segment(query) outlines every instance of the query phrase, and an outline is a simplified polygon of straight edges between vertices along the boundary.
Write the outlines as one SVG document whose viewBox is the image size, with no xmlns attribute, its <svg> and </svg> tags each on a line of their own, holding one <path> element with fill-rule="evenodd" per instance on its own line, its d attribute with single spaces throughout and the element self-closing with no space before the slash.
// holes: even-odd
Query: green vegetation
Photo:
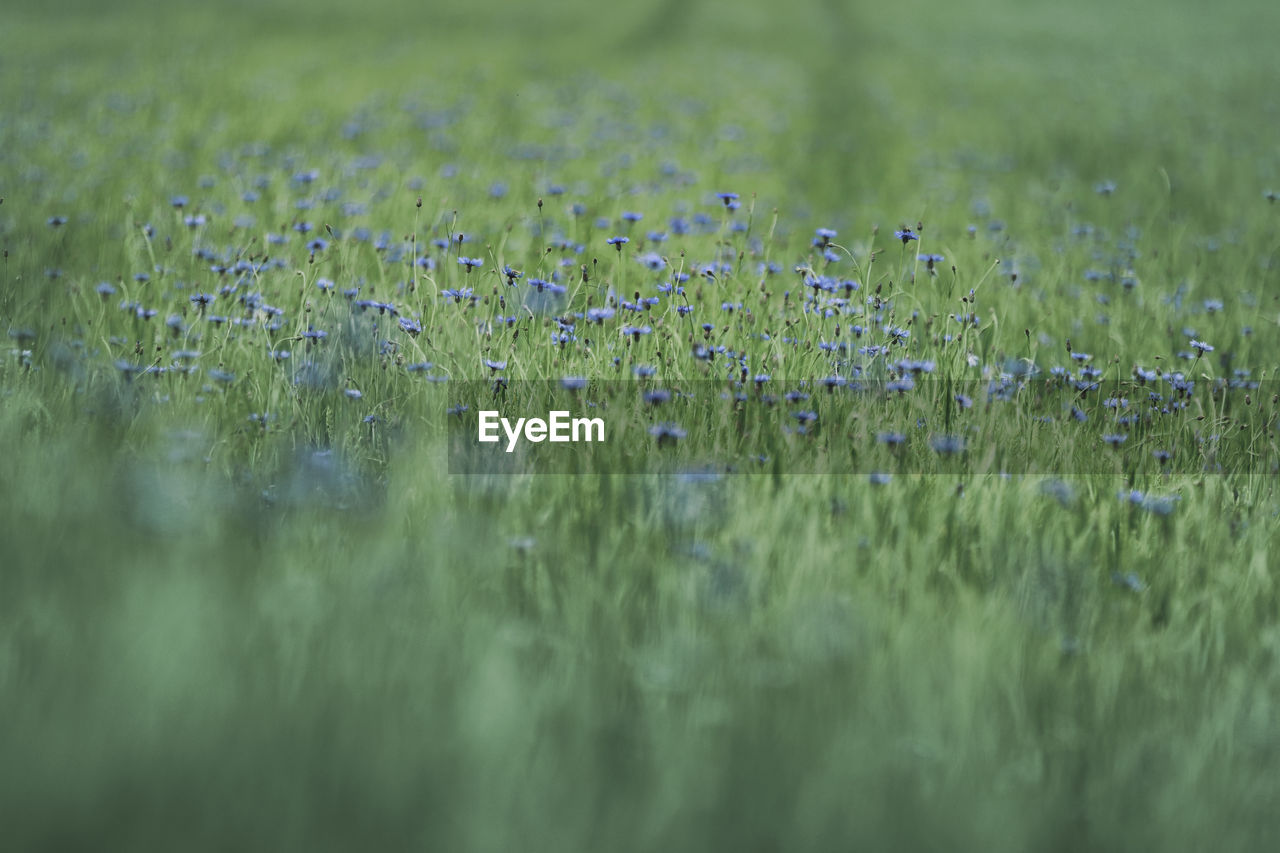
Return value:
<svg viewBox="0 0 1280 853">
<path fill-rule="evenodd" d="M 1272 4 L 1245 2 L 1207 14 L 1194 3 L 905 2 L 872 11 L 833 1 L 636 3 L 605 13 L 589 3 L 319 3 L 12 3 L 0 40 L 0 327 L 0 836 L 6 849 L 832 850 L 1258 850 L 1280 834 L 1280 597 L 1275 580 L 1280 215 Z M 625 445 L 566 449 L 551 465 L 516 454 L 516 475 L 457 451 L 486 398 L 519 416 L 607 396 L 630 418 Z"/>
</svg>

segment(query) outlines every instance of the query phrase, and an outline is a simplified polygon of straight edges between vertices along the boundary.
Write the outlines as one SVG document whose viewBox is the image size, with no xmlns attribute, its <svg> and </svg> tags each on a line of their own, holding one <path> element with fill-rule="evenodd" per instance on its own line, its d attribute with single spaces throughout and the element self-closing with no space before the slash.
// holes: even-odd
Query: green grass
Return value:
<svg viewBox="0 0 1280 853">
<path fill-rule="evenodd" d="M 1273 44 L 1277 10 L 1251 2 L 1206 15 L 1195 4 L 901 3 L 877 9 L 813 1 L 791 10 L 706 1 L 599 11 L 589 4 L 296 4 L 14 4 L 0 39 L 0 321 L 8 335 L 0 366 L 0 831 L 5 849 L 1164 849 L 1266 850 L 1277 838 L 1280 612 L 1270 548 L 1280 531 L 1276 486 L 1277 228 Z M 479 405 L 499 372 L 516 415 L 543 414 L 564 376 L 586 376 L 628 427 L 626 445 L 516 461 L 544 473 L 450 475 L 450 404 Z M 907 395 L 820 390 L 829 375 L 880 388 L 903 357 L 934 363 Z M 800 267 L 859 285 L 809 312 Z M 1074 396 L 1049 368 L 1081 368 L 1070 353 L 1090 353 L 1100 388 Z M 988 382 L 1035 365 L 1013 402 L 986 401 Z M 563 345 L 554 318 L 609 304 L 618 312 L 599 326 L 580 318 Z M 526 282 L 558 273 L 567 292 L 546 312 Z M 341 295 L 358 284 L 360 299 L 392 303 L 421 333 Z M 698 394 L 652 407 L 626 395 L 657 387 Z M 970 444 L 963 457 L 934 453 L 929 439 L 954 433 Z M 646 427 L 676 420 L 687 437 L 659 448 Z M 816 228 L 836 228 L 832 261 L 811 244 Z M 631 317 L 617 303 L 638 292 L 660 303 Z M 1102 401 L 1115 395 L 1141 420 L 1125 426 Z M 1179 399 L 1165 377 L 1177 371 L 1195 386 Z M 796 408 L 818 413 L 805 435 L 794 432 Z M 659 272 L 635 262 L 650 249 L 666 258 Z M 900 452 L 875 439 L 890 430 L 908 437 Z M 682 298 L 657 288 L 688 271 Z M 731 190 L 742 207 L 731 215 L 714 195 Z M 892 233 L 907 225 L 922 238 L 906 247 Z M 933 277 L 917 253 L 945 254 Z M 1184 360 L 1192 337 L 1215 349 Z M 810 398 L 763 406 L 793 389 Z M 700 360 L 697 345 L 734 352 Z"/>
</svg>

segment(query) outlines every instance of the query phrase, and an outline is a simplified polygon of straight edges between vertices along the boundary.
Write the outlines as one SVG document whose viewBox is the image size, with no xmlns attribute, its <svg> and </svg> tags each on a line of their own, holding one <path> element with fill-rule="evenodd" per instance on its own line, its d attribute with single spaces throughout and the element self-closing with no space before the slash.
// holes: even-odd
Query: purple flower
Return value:
<svg viewBox="0 0 1280 853">
<path fill-rule="evenodd" d="M 943 455 L 961 453 L 965 448 L 965 444 L 963 438 L 959 436 L 949 435 L 939 435 L 931 438 L 930 443 L 935 452 Z"/>
<path fill-rule="evenodd" d="M 456 304 L 460 304 L 464 300 L 476 301 L 473 292 L 470 288 L 460 288 L 456 289 L 446 289 L 442 290 L 440 295 L 446 299 L 452 299 Z"/>
<path fill-rule="evenodd" d="M 677 441 L 686 437 L 687 433 L 680 427 L 676 424 L 671 422 L 663 422 L 654 425 L 649 428 L 649 433 L 656 438 L 659 445 L 669 444 L 673 444 Z"/>
</svg>

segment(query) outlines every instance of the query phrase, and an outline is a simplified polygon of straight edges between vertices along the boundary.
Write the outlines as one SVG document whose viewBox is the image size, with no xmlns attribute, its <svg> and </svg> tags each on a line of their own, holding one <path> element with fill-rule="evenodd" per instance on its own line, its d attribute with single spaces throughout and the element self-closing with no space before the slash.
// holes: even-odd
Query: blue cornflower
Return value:
<svg viewBox="0 0 1280 853">
<path fill-rule="evenodd" d="M 1192 339 L 1189 345 L 1200 354 L 1214 351 L 1214 347 L 1211 345 L 1205 342 Z"/>
<path fill-rule="evenodd" d="M 457 263 L 465 267 L 468 273 L 473 269 L 482 266 L 484 262 L 482 258 L 471 258 L 469 257 L 461 256 L 457 259 Z"/>
<path fill-rule="evenodd" d="M 348 388 L 344 390 L 344 395 L 353 400 L 358 400 L 362 398 L 362 393 L 360 390 L 353 388 Z"/>
<path fill-rule="evenodd" d="M 1127 434 L 1119 433 L 1115 433 L 1111 434 L 1104 434 L 1102 437 L 1104 442 L 1116 448 L 1127 440 Z"/>
<path fill-rule="evenodd" d="M 586 317 L 589 321 L 599 324 L 608 319 L 612 318 L 615 314 L 615 310 L 607 307 L 595 307 L 587 310 Z"/>
<path fill-rule="evenodd" d="M 910 228 L 905 228 L 894 232 L 896 237 L 902 241 L 904 245 L 910 241 L 917 240 L 919 239 L 918 235 L 913 232 Z"/>
<path fill-rule="evenodd" d="M 492 371 L 496 372 L 505 370 L 507 366 L 507 361 L 497 361 L 488 359 L 484 359 L 484 364 Z"/>
<path fill-rule="evenodd" d="M 670 390 L 662 389 L 654 389 L 645 392 L 643 395 L 644 402 L 653 405 L 657 405 L 668 402 L 671 398 Z"/>
<path fill-rule="evenodd" d="M 1121 573 L 1112 571 L 1111 578 L 1116 585 L 1125 587 L 1134 592 L 1141 592 L 1146 588 L 1139 576 L 1136 572 Z"/>
<path fill-rule="evenodd" d="M 734 192 L 720 192 L 715 194 L 724 204 L 727 208 L 732 202 L 739 200 L 739 194 Z"/>
<path fill-rule="evenodd" d="M 422 328 L 420 324 L 412 319 L 407 317 L 399 317 L 398 324 L 401 329 L 412 336 L 415 336 L 421 332 Z"/>
<path fill-rule="evenodd" d="M 687 433 L 680 427 L 676 424 L 671 422 L 663 422 L 654 425 L 649 428 L 649 433 L 656 438 L 660 446 L 668 443 L 673 444 L 677 441 L 686 437 Z"/>
<path fill-rule="evenodd" d="M 888 381 L 885 385 L 886 392 L 903 394 L 915 388 L 915 383 L 911 376 L 905 376 L 898 379 Z"/>
<path fill-rule="evenodd" d="M 666 261 L 662 256 L 656 253 L 651 252 L 642 255 L 637 258 L 638 261 L 652 271 L 661 271 L 666 265 Z"/>
<path fill-rule="evenodd" d="M 1150 513 L 1161 516 L 1166 516 L 1170 515 L 1175 507 L 1177 496 L 1154 496 L 1148 495 L 1146 499 L 1141 503 L 1141 508 Z"/>
<path fill-rule="evenodd" d="M 456 304 L 460 304 L 464 300 L 469 300 L 474 301 L 474 297 L 472 289 L 468 288 L 460 288 L 456 289 L 442 289 L 441 296 L 446 299 L 452 299 Z"/>
<path fill-rule="evenodd" d="M 1075 501 L 1076 493 L 1074 488 L 1068 483 L 1058 479 L 1050 479 L 1041 483 L 1040 489 L 1041 493 L 1053 497 L 1064 507 L 1068 507 Z"/>
<path fill-rule="evenodd" d="M 934 451 L 940 454 L 955 454 L 963 452 L 965 448 L 965 443 L 963 438 L 959 436 L 949 435 L 939 435 L 931 438 L 930 444 Z"/>
<path fill-rule="evenodd" d="M 1118 497 L 1121 501 L 1137 506 L 1144 510 L 1157 515 L 1166 516 L 1172 513 L 1178 496 L 1160 496 L 1145 494 L 1138 490 L 1120 491 Z"/>
<path fill-rule="evenodd" d="M 609 245 L 614 246 L 617 251 L 620 252 L 623 245 L 629 242 L 629 238 L 622 236 L 614 236 L 607 239 L 606 242 Z"/>
<path fill-rule="evenodd" d="M 548 292 L 554 295 L 560 295 L 566 293 L 568 289 L 563 286 L 540 279 L 536 278 L 532 278 L 528 280 L 528 284 L 538 292 Z"/>
<path fill-rule="evenodd" d="M 47 224 L 52 227 L 58 227 L 63 225 L 68 221 L 67 217 L 59 215 L 54 215 L 47 220 Z"/>
</svg>

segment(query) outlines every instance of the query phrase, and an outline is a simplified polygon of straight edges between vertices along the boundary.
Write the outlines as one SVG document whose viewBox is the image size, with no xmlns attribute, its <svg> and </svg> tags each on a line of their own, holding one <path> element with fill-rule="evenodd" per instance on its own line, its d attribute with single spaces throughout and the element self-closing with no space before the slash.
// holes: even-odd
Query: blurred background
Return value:
<svg viewBox="0 0 1280 853">
<path fill-rule="evenodd" d="M 1230 178 L 1220 169 L 1229 156 L 1188 162 L 1186 139 L 1227 155 L 1253 144 L 1263 118 L 1275 118 L 1273 68 L 1257 61 L 1280 20 L 1275 5 L 1249 0 L 1213 8 L 1194 0 L 1129 3 L 990 0 L 950 3 L 916 0 L 880 4 L 818 0 L 789 3 L 649 0 L 604 9 L 582 0 L 517 3 L 482 0 L 473 3 L 341 2 L 186 2 L 45 3 L 9 2 L 1 57 L 10 92 L 47 92 L 51 77 L 74 111 L 91 92 L 104 97 L 114 81 L 152 79 L 189 110 L 207 99 L 219 111 L 250 116 L 267 137 L 297 133 L 296 115 L 347 116 L 360 105 L 401 105 L 406 98 L 466 100 L 473 114 L 502 128 L 501 115 L 530 91 L 600 82 L 644 114 L 656 103 L 676 112 L 688 101 L 713 106 L 720 117 L 738 116 L 743 126 L 774 131 L 755 148 L 795 201 L 828 214 L 856 205 L 880 209 L 903 203 L 878 191 L 908 169 L 926 189 L 940 168 L 959 166 L 987 174 L 1027 166 L 1046 176 L 1073 172 L 1098 181 L 1141 158 L 1154 181 L 1159 167 L 1213 210 L 1212 190 Z"/>
</svg>

